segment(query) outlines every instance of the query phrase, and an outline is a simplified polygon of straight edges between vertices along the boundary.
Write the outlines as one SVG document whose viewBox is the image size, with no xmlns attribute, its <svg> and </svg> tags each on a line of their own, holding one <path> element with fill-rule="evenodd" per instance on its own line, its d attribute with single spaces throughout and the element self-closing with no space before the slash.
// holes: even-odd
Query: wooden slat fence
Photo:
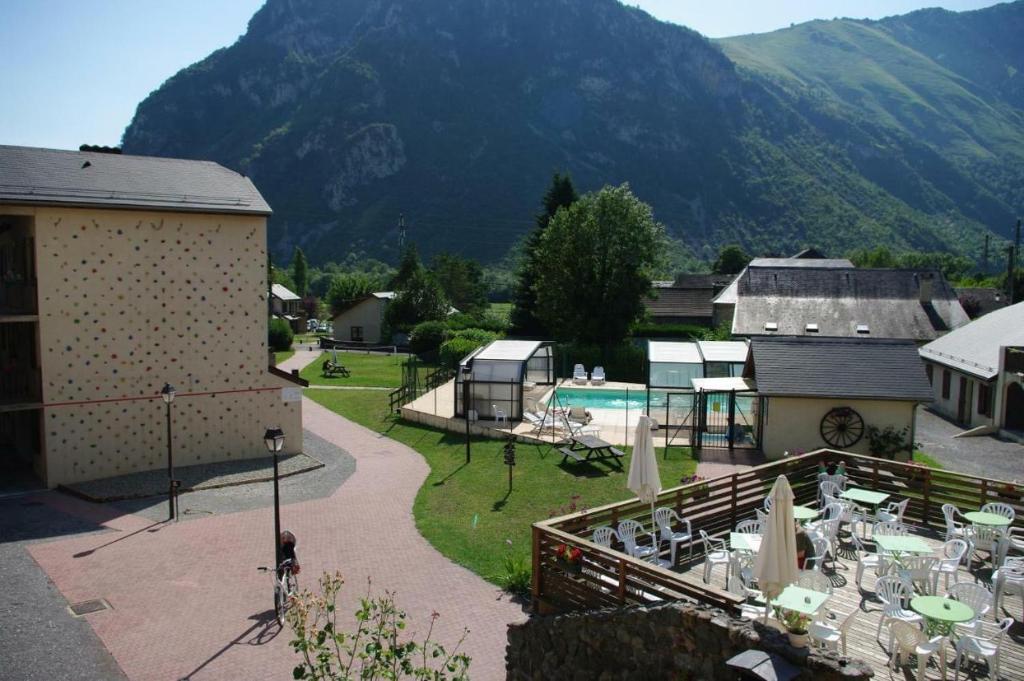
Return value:
<svg viewBox="0 0 1024 681">
<path fill-rule="evenodd" d="M 1021 490 L 1010 483 L 832 450 L 820 450 L 758 466 L 746 471 L 668 489 L 659 494 L 656 507 L 668 506 L 690 521 L 695 537 L 703 530 L 713 537 L 725 537 L 742 520 L 753 517 L 779 474 L 786 475 L 794 491 L 796 504 L 816 503 L 818 465 L 823 461 L 829 464 L 844 460 L 851 485 L 890 493 L 895 498 L 910 498 L 905 518 L 908 523 L 939 531 L 945 527 L 941 506 L 950 502 L 965 511 L 978 509 L 982 504 L 1001 500 L 1017 510 L 1017 525 L 1024 523 L 1024 506 L 1021 502 Z M 600 526 L 616 527 L 622 520 L 635 519 L 651 530 L 651 505 L 632 499 L 533 524 L 533 595 L 536 606 L 543 611 L 584 609 L 670 600 L 691 600 L 730 610 L 737 608 L 741 599 L 713 586 L 692 584 L 673 571 L 627 556 L 619 545 L 610 550 L 590 542 L 593 531 Z M 562 544 L 582 550 L 582 570 L 577 575 L 558 562 L 555 548 Z M 682 545 L 678 555 L 685 559 L 689 548 Z M 668 558 L 667 546 L 661 556 Z"/>
</svg>

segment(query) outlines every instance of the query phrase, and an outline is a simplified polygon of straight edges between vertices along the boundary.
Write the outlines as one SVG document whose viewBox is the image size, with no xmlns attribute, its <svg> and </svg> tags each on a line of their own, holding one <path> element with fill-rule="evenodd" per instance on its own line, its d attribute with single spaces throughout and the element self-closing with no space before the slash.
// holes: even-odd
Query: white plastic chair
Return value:
<svg viewBox="0 0 1024 681">
<path fill-rule="evenodd" d="M 892 622 L 891 629 L 892 634 L 890 644 L 891 657 L 890 662 L 897 671 L 903 664 L 905 655 L 908 662 L 911 655 L 916 656 L 918 661 L 917 670 L 917 681 L 924 681 L 927 662 L 933 654 L 940 653 L 940 660 L 942 664 L 942 673 L 945 678 L 945 664 L 941 656 L 943 637 L 937 636 L 930 639 L 919 629 L 904 621 Z"/>
<path fill-rule="evenodd" d="M 975 613 L 972 619 L 956 624 L 956 631 L 961 632 L 969 630 L 979 633 L 981 623 L 987 613 L 991 610 L 993 603 L 993 594 L 985 587 L 979 584 L 969 583 L 956 583 L 949 589 L 947 597 L 952 597 L 970 607 Z"/>
<path fill-rule="evenodd" d="M 986 661 L 989 665 L 989 676 L 993 679 L 999 679 L 999 672 L 1000 654 L 1004 637 L 1006 633 L 1013 624 L 1013 618 L 1006 618 L 1000 622 L 998 631 L 994 636 L 983 638 L 976 635 L 967 634 L 960 637 L 956 645 L 955 672 L 954 681 L 958 681 L 961 663 L 964 659 L 968 661 L 974 659 Z"/>
<path fill-rule="evenodd" d="M 932 569 L 935 573 L 935 591 L 937 591 L 937 582 L 940 575 L 944 577 L 944 587 L 948 593 L 950 577 L 952 575 L 954 583 L 959 583 L 959 568 L 964 555 L 968 549 L 968 544 L 965 540 L 953 538 L 943 543 L 942 556 Z"/>
<path fill-rule="evenodd" d="M 726 543 L 724 539 L 712 539 L 705 530 L 699 530 L 700 537 L 705 547 L 705 559 L 703 569 L 703 579 L 704 583 L 709 583 L 710 575 L 712 570 L 715 565 L 723 565 L 727 567 L 726 576 L 726 589 L 729 585 L 729 569 L 731 562 L 731 558 L 730 553 L 726 547 Z"/>
<path fill-rule="evenodd" d="M 855 609 L 846 616 L 838 627 L 827 621 L 819 621 L 810 623 L 808 627 L 808 634 L 813 642 L 824 648 L 838 652 L 841 643 L 843 656 L 847 654 L 846 635 L 859 610 Z"/>
<path fill-rule="evenodd" d="M 878 522 L 873 525 L 872 532 L 873 536 L 881 535 L 898 536 L 907 536 L 908 530 L 902 524 L 894 522 Z"/>
<path fill-rule="evenodd" d="M 656 562 L 658 554 L 657 541 L 654 533 L 646 532 L 642 524 L 634 520 L 625 520 L 620 522 L 617 528 L 617 533 L 625 548 L 625 552 L 638 559 Z M 647 535 L 651 540 L 651 546 L 638 544 L 638 536 Z"/>
<path fill-rule="evenodd" d="M 747 588 L 741 579 L 731 579 L 727 588 L 729 592 L 746 599 L 740 606 L 740 618 L 753 621 L 765 619 L 768 604 L 763 599 L 761 592 Z M 754 599 L 755 603 L 749 603 L 745 601 L 748 599 Z"/>
<path fill-rule="evenodd" d="M 1000 515 L 1010 520 L 1011 524 L 1015 519 L 1015 510 L 1008 504 L 1001 502 L 991 502 L 982 506 L 980 510 L 983 512 Z"/>
<path fill-rule="evenodd" d="M 826 476 L 823 478 L 819 476 L 818 494 L 817 499 L 819 506 L 821 505 L 825 496 L 830 496 L 839 498 L 843 490 L 837 483 L 830 479 L 827 479 L 831 476 Z"/>
<path fill-rule="evenodd" d="M 911 589 L 922 595 L 934 595 L 936 591 L 938 575 L 935 569 L 938 564 L 938 559 L 932 556 L 910 555 L 902 557 L 899 575 Z"/>
<path fill-rule="evenodd" d="M 612 548 L 613 539 L 617 542 L 619 541 L 618 536 L 615 530 L 608 526 L 602 526 L 595 529 L 592 535 L 592 540 L 594 543 L 607 548 Z"/>
<path fill-rule="evenodd" d="M 693 536 L 691 524 L 689 520 L 679 516 L 673 509 L 664 507 L 655 509 L 654 520 L 659 530 L 659 542 L 670 542 L 670 562 L 672 566 L 676 565 L 677 548 L 680 543 L 689 542 L 689 559 L 692 560 L 693 548 Z M 673 521 L 684 527 L 684 531 L 677 531 L 673 529 Z"/>
<path fill-rule="evenodd" d="M 573 371 L 573 384 L 586 384 L 588 379 L 587 372 L 582 364 L 575 364 Z"/>
<path fill-rule="evenodd" d="M 999 547 L 1003 541 L 1004 533 L 1002 529 L 998 527 L 983 525 L 970 525 L 966 530 L 971 549 L 971 554 L 968 560 L 968 566 L 976 556 L 979 562 L 984 563 L 984 559 L 978 554 L 979 550 L 989 551 L 989 557 L 994 567 L 998 559 Z"/>
<path fill-rule="evenodd" d="M 798 574 L 796 582 L 797 586 L 832 595 L 834 590 L 831 580 L 827 576 L 816 570 L 810 570 L 804 569 Z"/>
<path fill-rule="evenodd" d="M 505 411 L 492 404 L 492 410 L 496 423 L 507 423 L 507 415 Z"/>
<path fill-rule="evenodd" d="M 592 385 L 603 385 L 605 382 L 605 374 L 603 366 L 595 366 L 591 374 L 591 381 Z"/>
<path fill-rule="evenodd" d="M 883 612 L 880 618 L 876 635 L 876 640 L 880 640 L 882 626 L 887 623 L 894 624 L 898 621 L 920 625 L 924 619 L 918 614 L 904 607 L 904 602 L 908 601 L 910 597 L 909 590 L 902 580 L 895 576 L 886 576 L 878 579 L 875 589 L 876 595 L 883 605 Z M 893 630 L 891 625 L 888 650 L 892 650 L 893 642 Z"/>
<path fill-rule="evenodd" d="M 805 560 L 804 564 L 806 570 L 820 571 L 824 566 L 828 556 L 829 548 L 829 542 L 827 537 L 813 537 L 811 541 L 813 548 L 813 555 L 809 556 L 805 556 Z"/>
<path fill-rule="evenodd" d="M 756 516 L 757 520 L 761 525 L 762 529 L 767 526 L 768 518 L 768 514 L 760 509 L 755 509 Z"/>
<path fill-rule="evenodd" d="M 764 513 L 770 513 L 772 508 L 773 500 L 771 496 L 766 496 L 763 503 Z"/>
<path fill-rule="evenodd" d="M 1003 598 L 1007 593 L 1016 593 L 1024 600 L 1024 557 L 1006 559 L 999 569 L 997 569 L 993 575 L 994 594 L 993 599 L 993 607 L 995 618 L 1000 617 Z M 1021 620 L 1024 621 L 1024 613 Z"/>
<path fill-rule="evenodd" d="M 889 503 L 885 508 L 879 509 L 876 515 L 877 521 L 882 522 L 903 524 L 903 519 L 905 512 L 910 500 L 908 498 L 898 502 L 894 501 Z"/>
<path fill-rule="evenodd" d="M 961 522 L 957 520 L 957 516 L 963 517 L 961 511 L 953 504 L 948 503 L 942 505 L 941 509 L 946 523 L 946 529 L 945 540 L 960 539 L 968 543 L 968 552 L 961 560 L 968 560 L 973 553 L 973 547 L 970 537 L 968 526 L 965 522 Z"/>
<path fill-rule="evenodd" d="M 747 519 L 738 523 L 736 527 L 735 532 L 743 534 L 762 534 L 762 527 L 760 521 L 753 519 Z"/>
<path fill-rule="evenodd" d="M 874 570 L 876 577 L 881 577 L 884 573 L 884 563 L 879 554 L 867 551 L 861 540 L 854 535 L 852 539 L 858 559 L 855 583 L 860 590 L 864 572 L 868 569 Z"/>
</svg>

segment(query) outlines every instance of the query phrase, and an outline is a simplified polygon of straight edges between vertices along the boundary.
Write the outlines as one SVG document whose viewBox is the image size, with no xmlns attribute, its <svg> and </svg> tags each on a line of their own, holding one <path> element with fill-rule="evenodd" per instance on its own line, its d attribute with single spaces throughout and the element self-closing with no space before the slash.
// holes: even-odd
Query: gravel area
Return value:
<svg viewBox="0 0 1024 681">
<path fill-rule="evenodd" d="M 273 458 L 269 456 L 174 468 L 175 478 L 181 481 L 180 492 L 210 489 L 273 480 Z M 147 471 L 68 485 L 64 486 L 68 491 L 87 500 L 100 502 L 142 498 L 167 494 L 168 479 L 165 468 Z M 279 479 L 323 467 L 322 461 L 303 453 L 279 457 Z"/>
<path fill-rule="evenodd" d="M 1010 481 L 1017 480 L 1024 481 L 1024 445 L 999 439 L 992 436 L 983 436 L 955 438 L 963 429 L 940 416 L 924 408 L 919 408 L 917 414 L 917 427 L 916 438 L 920 450 L 932 456 L 946 469 L 978 476 Z"/>
<path fill-rule="evenodd" d="M 68 603 L 25 550 L 28 544 L 41 539 L 94 532 L 103 528 L 22 496 L 0 500 L 0 588 L 0 618 L 4 623 L 0 628 L 0 681 L 125 681 L 125 676 L 86 620 L 73 617 L 67 609 Z"/>
<path fill-rule="evenodd" d="M 282 505 L 328 497 L 356 471 L 355 459 L 346 452 L 308 431 L 304 431 L 304 452 L 321 464 L 318 468 L 279 479 L 279 492 Z M 273 504 L 273 484 L 261 478 L 259 482 L 211 489 L 200 489 L 180 494 L 178 498 L 179 521 L 268 507 Z M 114 508 L 158 521 L 167 520 L 168 506 L 164 487 L 164 496 L 117 501 L 110 504 Z M 166 486 L 166 475 L 162 482 Z"/>
</svg>

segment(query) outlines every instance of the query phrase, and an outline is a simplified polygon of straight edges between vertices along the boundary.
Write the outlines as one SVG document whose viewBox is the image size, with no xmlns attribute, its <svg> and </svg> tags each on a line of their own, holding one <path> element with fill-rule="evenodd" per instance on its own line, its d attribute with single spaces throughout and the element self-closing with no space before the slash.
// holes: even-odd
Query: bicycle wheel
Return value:
<svg viewBox="0 0 1024 681">
<path fill-rule="evenodd" d="M 288 596 L 282 586 L 280 581 L 275 581 L 275 614 L 277 621 L 280 626 L 284 626 L 285 612 L 287 605 L 287 600 Z"/>
</svg>

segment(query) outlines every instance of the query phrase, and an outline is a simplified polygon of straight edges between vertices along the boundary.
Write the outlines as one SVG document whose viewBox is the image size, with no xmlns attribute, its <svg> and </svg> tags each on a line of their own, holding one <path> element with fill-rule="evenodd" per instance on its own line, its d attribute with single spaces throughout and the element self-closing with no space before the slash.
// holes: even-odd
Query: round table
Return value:
<svg viewBox="0 0 1024 681">
<path fill-rule="evenodd" d="M 804 522 L 813 519 L 818 516 L 818 511 L 814 509 L 805 506 L 795 505 L 793 508 L 793 516 L 796 521 Z"/>
<path fill-rule="evenodd" d="M 1004 527 L 1011 524 L 1011 520 L 1008 518 L 999 514 L 980 511 L 972 511 L 964 514 L 965 518 L 974 524 L 997 527 Z"/>
<path fill-rule="evenodd" d="M 922 616 L 925 620 L 925 632 L 929 637 L 936 636 L 948 636 L 956 623 L 970 621 L 975 615 L 974 610 L 967 605 L 956 600 L 938 596 L 916 596 L 910 602 L 911 609 Z"/>
</svg>

